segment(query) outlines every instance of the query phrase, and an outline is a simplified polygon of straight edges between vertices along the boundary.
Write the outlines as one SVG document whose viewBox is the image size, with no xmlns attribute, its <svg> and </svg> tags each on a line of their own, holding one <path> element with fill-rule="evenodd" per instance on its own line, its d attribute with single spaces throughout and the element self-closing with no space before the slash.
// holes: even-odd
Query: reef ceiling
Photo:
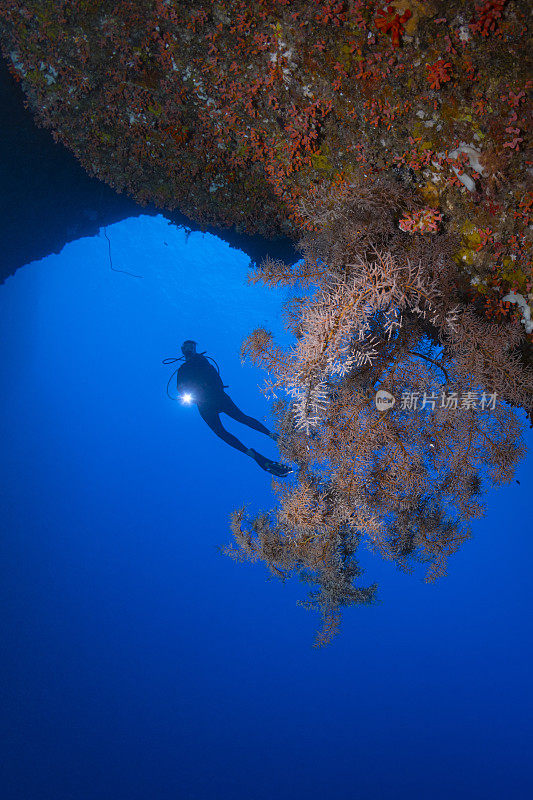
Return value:
<svg viewBox="0 0 533 800">
<path fill-rule="evenodd" d="M 19 81 L 35 120 L 71 151 L 89 174 L 143 206 L 184 214 L 198 225 L 230 229 L 242 234 L 299 238 L 301 204 L 320 190 L 392 177 L 420 202 L 418 213 L 399 222 L 407 232 L 435 233 L 442 229 L 458 237 L 457 259 L 471 285 L 486 301 L 488 315 L 500 313 L 503 294 L 513 288 L 531 301 L 530 217 L 533 200 L 528 181 L 532 172 L 527 150 L 531 122 L 530 7 L 528 0 L 487 0 L 478 4 L 456 0 L 402 0 L 387 6 L 372 0 L 333 2 L 318 0 L 228 0 L 221 2 L 162 0 L 3 0 L 0 10 L 0 41 L 12 75 Z"/>
<path fill-rule="evenodd" d="M 24 106 L 24 96 L 8 70 L 6 63 L 0 57 L 0 106 L 3 112 L 0 122 L 0 237 L 2 244 L 0 263 L 0 284 L 22 266 L 53 253 L 59 253 L 67 242 L 83 237 L 97 234 L 99 229 L 125 218 L 142 214 L 162 214 L 173 223 L 188 230 L 208 231 L 224 239 L 231 245 L 247 253 L 255 263 L 267 256 L 294 259 L 296 255 L 289 239 L 268 240 L 237 233 L 231 229 L 223 230 L 197 224 L 177 211 L 169 212 L 152 204 L 144 207 L 125 194 L 119 194 L 97 178 L 89 176 L 72 153 L 61 144 L 54 142 L 49 132 L 35 125 L 32 114 Z"/>
</svg>

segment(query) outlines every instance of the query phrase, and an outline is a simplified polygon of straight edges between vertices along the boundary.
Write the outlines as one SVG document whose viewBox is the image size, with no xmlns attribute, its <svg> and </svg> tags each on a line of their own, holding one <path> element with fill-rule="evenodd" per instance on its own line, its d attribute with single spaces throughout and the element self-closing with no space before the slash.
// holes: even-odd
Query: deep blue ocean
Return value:
<svg viewBox="0 0 533 800">
<path fill-rule="evenodd" d="M 218 362 L 228 393 L 242 410 L 270 426 L 269 405 L 259 388 L 266 376 L 239 359 L 240 342 L 257 326 L 267 327 L 285 343 L 280 310 L 285 293 L 245 283 L 250 259 L 211 234 L 186 233 L 159 217 L 142 216 L 107 227 L 115 271 L 111 270 L 105 233 L 68 244 L 61 253 L 27 265 L 0 286 L 2 575 L 1 580 L 1 799 L 6 800 L 434 800 L 528 800 L 533 796 L 532 579 L 533 535 L 531 450 L 512 483 L 487 496 L 487 516 L 474 524 L 474 536 L 450 562 L 448 575 L 432 586 L 362 549 L 366 583 L 379 582 L 379 604 L 346 610 L 339 636 L 324 650 L 311 647 L 319 619 L 296 603 L 307 594 L 303 583 L 269 580 L 265 565 L 235 564 L 216 548 L 230 542 L 230 512 L 246 503 L 252 512 L 273 507 L 271 478 L 249 459 L 214 436 L 195 409 L 168 400 L 164 388 L 173 368 L 160 364 L 164 357 L 180 356 L 180 342 L 191 337 Z M 225 417 L 223 423 L 249 446 L 275 459 L 275 442 Z"/>
</svg>

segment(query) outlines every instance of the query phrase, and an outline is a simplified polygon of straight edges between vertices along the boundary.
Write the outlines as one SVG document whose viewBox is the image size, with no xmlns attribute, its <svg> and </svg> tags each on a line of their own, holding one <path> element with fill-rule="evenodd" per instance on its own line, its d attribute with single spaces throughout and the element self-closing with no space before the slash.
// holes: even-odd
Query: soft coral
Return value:
<svg viewBox="0 0 533 800">
<path fill-rule="evenodd" d="M 385 8 L 379 10 L 376 15 L 375 24 L 378 29 L 384 34 L 390 34 L 392 41 L 393 47 L 399 47 L 400 43 L 400 37 L 404 32 L 403 24 L 411 17 L 411 11 L 408 9 L 400 16 L 393 5 L 390 5 Z"/>
</svg>

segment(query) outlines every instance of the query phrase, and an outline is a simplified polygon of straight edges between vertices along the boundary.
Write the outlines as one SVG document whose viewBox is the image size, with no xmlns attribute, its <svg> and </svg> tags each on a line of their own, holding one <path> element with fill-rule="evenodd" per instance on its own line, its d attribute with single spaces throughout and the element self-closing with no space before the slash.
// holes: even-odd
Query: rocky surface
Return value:
<svg viewBox="0 0 533 800">
<path fill-rule="evenodd" d="M 2 109 L 0 145 L 0 238 L 2 243 L 0 259 L 0 283 L 22 266 L 53 253 L 59 253 L 66 243 L 84 236 L 94 236 L 99 229 L 130 216 L 161 213 L 177 225 L 190 230 L 207 230 L 247 253 L 257 263 L 267 254 L 290 259 L 296 257 L 289 240 L 268 241 L 229 230 L 220 230 L 210 226 L 201 226 L 178 212 L 169 212 L 158 208 L 153 204 L 145 208 L 125 194 L 120 194 L 97 178 L 89 176 L 72 153 L 60 143 L 55 143 L 49 131 L 37 128 L 31 113 L 24 106 L 24 95 L 9 72 L 6 63 L 0 58 L 0 105 Z"/>
<path fill-rule="evenodd" d="M 533 196 L 527 184 L 531 169 L 527 148 L 530 123 L 530 8 L 527 0 L 486 0 L 477 4 L 460 0 L 402 0 L 385 7 L 373 0 L 342 2 L 268 0 L 183 3 L 175 0 L 68 0 L 5 0 L 0 11 L 0 38 L 13 75 L 19 80 L 35 119 L 71 150 L 89 173 L 142 204 L 184 213 L 199 225 L 213 225 L 261 236 L 284 235 L 297 239 L 302 225 L 301 204 L 322 189 L 392 176 L 418 198 L 418 209 L 396 221 L 406 235 L 449 233 L 458 237 L 455 258 L 489 318 L 526 313 L 523 305 L 503 300 L 513 291 L 529 308 L 533 299 L 529 234 Z"/>
</svg>

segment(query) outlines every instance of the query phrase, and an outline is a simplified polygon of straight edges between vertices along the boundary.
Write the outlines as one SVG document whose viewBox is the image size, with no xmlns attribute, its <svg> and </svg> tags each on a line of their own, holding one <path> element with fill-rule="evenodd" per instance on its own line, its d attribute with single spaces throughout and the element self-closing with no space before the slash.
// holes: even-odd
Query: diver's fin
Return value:
<svg viewBox="0 0 533 800">
<path fill-rule="evenodd" d="M 293 471 L 292 467 L 272 461 L 251 448 L 248 452 L 251 456 L 262 469 L 277 477 L 285 477 Z"/>
<path fill-rule="evenodd" d="M 294 471 L 291 466 L 282 464 L 278 462 L 268 462 L 270 463 L 263 468 L 271 474 L 277 477 L 285 477 Z"/>
</svg>

